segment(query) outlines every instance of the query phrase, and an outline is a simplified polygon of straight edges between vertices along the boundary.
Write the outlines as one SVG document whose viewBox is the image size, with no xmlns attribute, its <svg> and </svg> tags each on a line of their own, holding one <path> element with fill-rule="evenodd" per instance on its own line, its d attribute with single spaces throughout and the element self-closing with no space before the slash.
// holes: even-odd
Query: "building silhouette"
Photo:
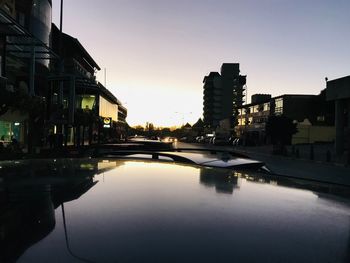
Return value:
<svg viewBox="0 0 350 263">
<path fill-rule="evenodd" d="M 69 126 L 64 132 L 66 141 L 71 144 L 75 143 L 78 146 L 86 141 L 89 144 L 96 143 L 102 139 L 105 140 L 125 136 L 127 110 L 117 98 L 105 87 L 100 82 L 96 81 L 96 72 L 101 69 L 79 40 L 68 34 L 62 33 L 62 49 L 61 56 L 63 59 L 63 72 L 60 72 L 60 61 L 56 62 L 53 66 L 54 73 L 50 79 L 50 95 L 48 99 L 50 127 L 51 130 L 57 130 L 58 126 L 63 124 Z M 53 50 L 59 53 L 59 44 L 61 35 L 59 30 L 53 23 L 52 28 Z M 111 118 L 111 124 L 108 129 L 105 129 L 102 120 L 104 118 Z M 60 85 L 63 81 L 63 95 L 61 108 L 59 96 Z M 86 119 L 85 123 L 81 119 Z"/>
<path fill-rule="evenodd" d="M 126 124 L 127 110 L 117 98 L 105 87 L 96 81 L 96 73 L 100 68 L 92 57 L 76 38 L 60 32 L 52 22 L 52 0 L 0 0 L 0 131 L 1 143 L 7 145 L 14 139 L 31 152 L 48 144 L 47 140 L 61 146 L 65 143 L 78 141 L 91 143 L 99 138 L 119 138 L 126 134 Z M 110 117 L 112 121 L 110 130 L 104 130 L 102 119 L 106 117 Z M 53 141 L 52 135 L 57 135 Z"/>
<path fill-rule="evenodd" d="M 232 117 L 235 113 L 236 108 L 242 105 L 244 100 L 244 86 L 246 82 L 246 76 L 241 76 L 240 74 L 239 63 L 225 63 L 222 64 L 220 73 L 216 72 L 210 72 L 209 75 L 204 77 L 203 83 L 204 95 L 203 100 L 204 122 L 207 127 L 211 129 L 217 128 L 222 120 L 229 120 L 233 125 Z"/>
<path fill-rule="evenodd" d="M 346 76 L 335 80 L 327 81 L 327 100 L 331 101 L 335 103 L 335 122 L 336 130 L 335 147 L 337 155 L 342 155 L 347 148 L 348 154 L 348 163 L 350 163 L 350 76 Z"/>
<path fill-rule="evenodd" d="M 40 131 L 44 124 L 44 116 L 33 115 L 33 111 L 45 112 L 43 106 L 44 98 L 47 94 L 48 85 L 47 78 L 49 70 L 50 61 L 59 57 L 51 49 L 51 23 L 52 5 L 51 0 L 37 0 L 33 5 L 33 1 L 17 0 L 18 1 L 4 0 L 0 2 L 0 91 L 0 135 L 3 141 L 7 142 L 14 138 L 22 144 L 32 144 L 39 143 L 42 135 Z M 35 121 L 30 121 L 30 117 L 34 117 Z"/>
<path fill-rule="evenodd" d="M 270 116 L 275 116 L 282 115 L 289 118 L 297 123 L 298 133 L 292 136 L 291 144 L 303 143 L 326 142 L 332 141 L 335 135 L 334 124 L 334 113 L 332 103 L 326 102 L 325 92 L 324 90 L 318 95 L 286 94 L 278 96 L 272 98 L 270 94 L 254 94 L 251 98 L 251 103 L 238 107 L 238 121 L 235 128 L 237 136 L 243 139 L 246 144 L 255 145 L 270 143 L 270 138 L 266 134 L 266 124 Z"/>
</svg>

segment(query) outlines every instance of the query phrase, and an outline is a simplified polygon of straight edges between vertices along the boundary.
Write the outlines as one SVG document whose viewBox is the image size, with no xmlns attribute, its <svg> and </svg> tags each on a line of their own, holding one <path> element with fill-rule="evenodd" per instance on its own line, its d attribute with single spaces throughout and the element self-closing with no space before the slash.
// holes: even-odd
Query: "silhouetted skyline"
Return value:
<svg viewBox="0 0 350 263">
<path fill-rule="evenodd" d="M 143 124 L 147 121 L 160 125 L 171 125 L 189 121 L 193 123 L 202 115 L 203 88 L 202 83 L 203 78 L 209 71 L 217 71 L 218 64 L 236 62 L 241 64 L 241 71 L 247 74 L 248 96 L 257 93 L 270 93 L 274 96 L 291 93 L 306 94 L 318 94 L 325 86 L 324 77 L 331 79 L 348 75 L 350 53 L 348 48 L 350 37 L 347 33 L 347 27 L 350 23 L 349 9 L 350 3 L 345 0 L 335 1 L 291 1 L 283 0 L 213 1 L 209 0 L 175 1 L 158 0 L 112 1 L 65 0 L 64 5 L 64 31 L 77 37 L 96 60 L 102 68 L 107 68 L 107 87 L 126 104 L 129 111 L 128 121 L 131 125 Z M 53 0 L 53 21 L 58 24 L 60 0 Z M 99 80 L 104 83 L 103 70 L 99 74 Z"/>
</svg>

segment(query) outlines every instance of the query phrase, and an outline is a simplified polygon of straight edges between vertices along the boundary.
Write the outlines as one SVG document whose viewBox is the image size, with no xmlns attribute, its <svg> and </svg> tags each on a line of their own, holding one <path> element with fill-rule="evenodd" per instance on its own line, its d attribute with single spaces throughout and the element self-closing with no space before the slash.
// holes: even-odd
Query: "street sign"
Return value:
<svg viewBox="0 0 350 263">
<path fill-rule="evenodd" d="M 104 117 L 103 120 L 103 128 L 111 128 L 112 126 L 112 118 L 110 117 Z"/>
</svg>

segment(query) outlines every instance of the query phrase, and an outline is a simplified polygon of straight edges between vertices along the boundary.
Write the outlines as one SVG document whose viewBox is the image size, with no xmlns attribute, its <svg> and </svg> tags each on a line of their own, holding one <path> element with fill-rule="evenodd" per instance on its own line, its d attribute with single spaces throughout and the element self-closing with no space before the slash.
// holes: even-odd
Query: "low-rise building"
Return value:
<svg viewBox="0 0 350 263">
<path fill-rule="evenodd" d="M 297 123 L 298 132 L 292 138 L 292 144 L 305 143 L 311 143 L 319 141 L 332 141 L 334 138 L 334 117 L 331 104 L 326 101 L 325 96 L 325 91 L 321 91 L 320 95 L 307 95 L 287 94 L 271 98 L 270 94 L 256 94 L 252 96 L 251 103 L 242 106 L 238 108 L 238 112 L 237 125 L 235 129 L 237 136 L 244 139 L 247 144 L 257 145 L 271 142 L 266 135 L 266 124 L 270 116 L 275 115 L 283 115 L 291 119 Z"/>
<path fill-rule="evenodd" d="M 62 72 L 62 66 L 59 62 L 54 65 L 55 71 L 51 78 L 51 95 L 48 103 L 51 107 L 50 111 L 50 119 L 52 133 L 56 133 L 59 126 L 64 126 L 63 133 L 67 144 L 73 144 L 80 145 L 86 143 L 95 143 L 119 138 L 124 136 L 125 130 L 127 111 L 120 102 L 109 90 L 96 80 L 95 72 L 100 70 L 99 66 L 79 41 L 79 40 L 65 33 L 61 35 L 57 27 L 53 25 L 52 37 L 55 43 L 59 43 L 62 36 L 62 49 L 61 56 L 64 62 Z M 63 85 L 63 97 L 60 104 L 60 94 L 61 85 Z M 53 47 L 55 51 L 59 52 L 59 44 L 54 44 Z"/>
<path fill-rule="evenodd" d="M 338 155 L 342 155 L 345 149 L 349 150 L 348 151 L 348 162 L 350 162 L 350 76 L 346 76 L 341 78 L 332 80 L 327 82 L 327 100 L 333 102 L 335 105 L 334 109 L 335 111 L 335 118 L 336 134 L 335 145 L 336 151 Z"/>
</svg>

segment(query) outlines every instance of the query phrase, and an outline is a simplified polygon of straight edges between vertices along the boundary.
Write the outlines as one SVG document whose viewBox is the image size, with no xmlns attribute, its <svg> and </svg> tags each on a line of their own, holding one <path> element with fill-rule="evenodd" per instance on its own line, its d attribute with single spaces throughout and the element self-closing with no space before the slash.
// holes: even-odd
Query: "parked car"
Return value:
<svg viewBox="0 0 350 263">
<path fill-rule="evenodd" d="M 241 139 L 239 138 L 235 138 L 232 143 L 233 146 L 236 146 L 241 145 Z"/>
<path fill-rule="evenodd" d="M 204 140 L 204 136 L 197 136 L 195 140 L 197 143 L 202 143 Z"/>
<path fill-rule="evenodd" d="M 177 138 L 173 137 L 166 137 L 162 139 L 161 140 L 161 141 L 168 142 L 176 142 L 179 140 Z"/>
<path fill-rule="evenodd" d="M 229 145 L 229 139 L 225 137 L 219 136 L 215 136 L 214 138 L 213 136 L 212 143 L 212 144 L 217 145 L 222 145 L 220 146 Z"/>
<path fill-rule="evenodd" d="M 193 151 L 177 149 L 160 151 L 134 150 L 125 149 L 97 153 L 90 158 L 69 159 L 28 160 L 0 162 L 0 213 L 1 245 L 0 262 L 233 262 L 344 262 L 348 262 L 350 254 L 349 243 L 350 194 L 349 188 L 345 186 L 288 178 L 271 173 L 262 162 L 231 152 L 200 149 Z"/>
</svg>

